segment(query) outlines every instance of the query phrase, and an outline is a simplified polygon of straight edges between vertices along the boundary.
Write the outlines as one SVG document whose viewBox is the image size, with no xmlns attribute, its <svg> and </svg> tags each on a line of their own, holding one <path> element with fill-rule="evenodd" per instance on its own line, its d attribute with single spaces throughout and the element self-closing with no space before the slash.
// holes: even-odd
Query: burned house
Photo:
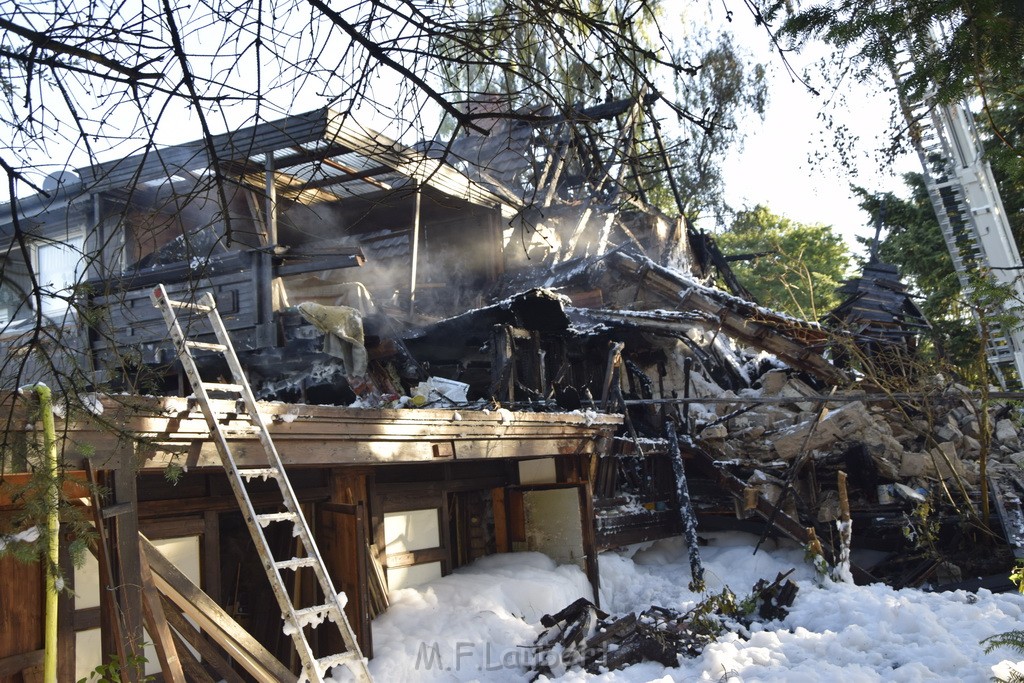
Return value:
<svg viewBox="0 0 1024 683">
<path fill-rule="evenodd" d="M 9 388 L 49 373 L 71 397 L 60 425 L 69 499 L 85 498 L 102 534 L 96 560 L 72 572 L 75 594 L 62 596 L 65 672 L 91 670 L 95 654 L 139 643 L 154 589 L 171 632 L 201 652 L 186 666 L 232 680 L 239 670 L 258 680 L 278 680 L 298 669 L 272 594 L 214 441 L 221 432 L 240 463 L 256 468 L 264 456 L 252 416 L 223 394 L 211 395 L 216 427 L 204 420 L 152 292 L 160 284 L 178 301 L 211 294 L 334 585 L 349 597 L 345 610 L 363 654 L 372 657 L 371 619 L 387 607 L 388 592 L 445 574 L 486 554 L 531 549 L 582 567 L 596 588 L 598 551 L 683 532 L 695 515 L 706 528 L 749 528 L 820 544 L 830 560 L 826 492 L 806 483 L 808 471 L 858 466 L 853 492 L 876 517 L 880 505 L 900 515 L 910 502 L 886 502 L 877 487 L 895 482 L 916 435 L 879 428 L 874 404 L 861 394 L 828 395 L 851 382 L 825 355 L 830 336 L 821 326 L 775 313 L 709 284 L 684 223 L 647 204 L 629 157 L 628 123 L 643 104 L 622 101 L 579 112 L 577 121 L 541 112 L 491 122 L 490 136 L 468 135 L 448 144 L 403 145 L 327 109 L 85 168 L 13 207 L 0 303 L 8 302 L 3 344 Z M 5 581 L 0 593 L 27 628 L 1 630 L 0 662 L 30 664 L 39 647 L 37 603 L 14 598 L 20 587 Z M 193 355 L 204 381 L 227 387 L 231 373 L 203 316 L 184 309 L 179 322 L 200 343 Z M 30 465 L 33 416 L 12 392 L 4 404 L 10 417 L 7 487 Z M 282 515 L 273 482 L 255 482 L 249 496 L 259 514 Z M 268 531 L 267 543 L 299 556 L 294 535 L 287 529 Z M 585 125 L 610 127 L 616 133 L 589 139 L 571 132 Z M 182 620 L 214 613 L 200 628 L 233 663 Z M 296 577 L 288 589 L 294 599 L 316 590 Z M 100 502 L 76 478 L 110 491 Z M 855 443 L 868 444 L 861 460 L 843 454 Z M 877 534 L 894 549 L 893 524 Z M 680 480 L 688 480 L 693 502 L 681 499 Z M 21 567 L 19 585 L 39 580 Z M 317 648 L 337 651 L 326 635 Z M 826 404 L 843 419 L 822 417 Z"/>
</svg>

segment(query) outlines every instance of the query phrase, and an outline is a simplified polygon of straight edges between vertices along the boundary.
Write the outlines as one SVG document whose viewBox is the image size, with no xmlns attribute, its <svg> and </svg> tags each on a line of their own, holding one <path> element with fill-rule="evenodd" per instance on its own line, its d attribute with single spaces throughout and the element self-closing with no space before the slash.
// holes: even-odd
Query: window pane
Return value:
<svg viewBox="0 0 1024 683">
<path fill-rule="evenodd" d="M 39 282 L 44 292 L 51 292 L 56 295 L 66 296 L 77 281 L 82 271 L 82 237 L 71 238 L 65 243 L 56 243 L 42 244 L 37 247 L 38 273 Z M 43 313 L 49 317 L 60 318 L 67 312 L 68 306 L 66 299 L 43 296 Z"/>
</svg>

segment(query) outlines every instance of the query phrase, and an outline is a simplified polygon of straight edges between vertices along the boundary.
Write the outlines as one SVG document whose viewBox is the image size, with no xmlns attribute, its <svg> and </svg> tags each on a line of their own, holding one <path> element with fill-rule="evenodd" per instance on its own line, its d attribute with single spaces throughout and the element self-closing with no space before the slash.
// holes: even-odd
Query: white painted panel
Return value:
<svg viewBox="0 0 1024 683">
<path fill-rule="evenodd" d="M 85 553 L 84 561 L 81 567 L 76 567 L 74 573 L 75 609 L 83 609 L 99 607 L 100 605 L 98 560 L 90 553 Z"/>
<path fill-rule="evenodd" d="M 390 554 L 439 547 L 441 543 L 440 538 L 439 515 L 437 508 L 422 509 L 388 513 L 384 514 L 384 536 L 386 553 Z"/>
<path fill-rule="evenodd" d="M 576 488 L 524 491 L 524 506 L 527 543 L 527 549 L 542 552 L 561 564 L 576 564 L 586 571 L 579 494 Z"/>
<path fill-rule="evenodd" d="M 432 562 L 422 564 L 405 567 L 387 569 L 388 589 L 392 591 L 422 584 L 442 577 L 442 567 L 440 562 Z"/>
<path fill-rule="evenodd" d="M 555 458 L 542 458 L 540 459 L 523 460 L 518 463 L 519 469 L 519 479 L 521 484 L 532 484 L 557 483 L 557 477 Z"/>
<path fill-rule="evenodd" d="M 174 565 L 184 574 L 197 585 L 201 585 L 200 536 L 190 536 L 157 540 L 152 541 L 153 545 Z"/>
<path fill-rule="evenodd" d="M 99 654 L 102 648 L 101 629 L 96 628 L 75 633 L 75 660 L 75 680 L 87 679 L 92 671 L 102 663 Z"/>
</svg>

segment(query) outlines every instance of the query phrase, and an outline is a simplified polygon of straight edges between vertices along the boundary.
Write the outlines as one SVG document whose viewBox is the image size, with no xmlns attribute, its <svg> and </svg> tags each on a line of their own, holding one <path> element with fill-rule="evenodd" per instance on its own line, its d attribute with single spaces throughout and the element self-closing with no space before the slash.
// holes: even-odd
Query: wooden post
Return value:
<svg viewBox="0 0 1024 683">
<path fill-rule="evenodd" d="M 621 353 L 624 348 L 625 344 L 621 342 L 610 342 L 608 357 L 602 388 L 601 407 L 601 411 L 607 411 L 608 405 L 613 379 L 618 379 L 617 371 L 621 364 Z"/>
<path fill-rule="evenodd" d="M 267 234 L 268 246 L 275 246 L 278 241 L 277 206 L 275 175 L 275 162 L 273 150 L 266 154 L 265 177 L 266 196 L 265 211 L 266 228 Z"/>
<path fill-rule="evenodd" d="M 692 364 L 692 357 L 688 356 L 684 358 L 683 366 L 684 374 L 684 398 L 688 399 L 690 396 Z M 690 434 L 689 410 L 690 406 L 688 401 L 682 405 L 682 413 L 681 426 L 684 434 Z"/>
<path fill-rule="evenodd" d="M 852 526 L 847 488 L 847 474 L 840 470 L 837 474 L 837 480 L 839 499 L 840 513 L 838 557 L 837 557 L 833 574 L 834 578 L 841 581 L 846 580 L 852 582 L 853 578 L 850 572 L 850 557 L 852 538 Z"/>
<path fill-rule="evenodd" d="M 122 662 L 122 675 L 130 681 L 139 681 L 143 674 L 141 661 L 143 657 L 143 622 L 141 586 L 142 582 L 138 540 L 139 536 L 137 509 L 137 476 L 132 447 L 121 448 L 119 466 L 114 475 L 114 505 L 129 504 L 131 512 L 119 515 L 115 519 L 114 545 L 116 550 L 117 582 L 117 593 L 120 599 L 120 609 L 123 619 L 122 637 L 128 659 L 140 663 L 132 667 L 129 662 Z"/>
<path fill-rule="evenodd" d="M 690 590 L 696 592 L 703 592 L 706 587 L 702 562 L 699 551 L 699 541 L 696 528 L 696 517 L 689 491 L 685 468 L 678 440 L 678 436 L 674 424 L 670 421 L 665 422 L 665 431 L 669 446 L 669 456 L 674 473 L 676 486 L 675 490 L 678 509 L 688 548 L 689 560 L 691 571 L 691 581 L 689 585 Z"/>
<path fill-rule="evenodd" d="M 593 591 L 595 605 L 600 607 L 600 584 L 598 554 L 596 535 L 596 519 L 593 502 L 593 488 L 592 483 L 588 478 L 580 483 L 578 490 L 580 505 L 582 537 L 582 542 L 585 556 L 586 572 Z"/>
<path fill-rule="evenodd" d="M 220 540 L 220 513 L 216 511 L 205 511 L 204 516 L 203 549 L 202 560 L 202 575 L 206 593 L 220 605 L 221 599 Z"/>
<path fill-rule="evenodd" d="M 510 327 L 506 325 L 495 325 L 492 329 L 492 338 L 491 381 L 490 392 L 493 399 L 499 402 L 505 401 L 510 402 L 514 401 L 516 374 L 513 336 Z"/>
<path fill-rule="evenodd" d="M 126 661 L 127 657 L 122 634 L 122 623 L 115 586 L 114 565 L 111 555 L 106 523 L 102 515 L 102 504 L 94 492 L 92 505 L 97 536 L 96 556 L 99 570 L 99 587 L 101 607 L 100 617 L 101 639 L 101 657 L 105 660 L 107 653 L 116 653 L 119 661 Z M 86 459 L 84 464 L 88 480 L 95 489 L 100 483 L 90 459 Z M 108 482 L 105 476 L 103 483 Z"/>
<path fill-rule="evenodd" d="M 509 538 L 508 517 L 506 503 L 506 490 L 502 487 L 498 487 L 491 490 L 496 550 L 499 553 L 504 553 L 511 552 L 511 546 Z"/>
<path fill-rule="evenodd" d="M 74 626 L 74 562 L 69 549 L 69 540 L 70 529 L 68 524 L 62 524 L 60 532 L 61 551 L 59 565 L 61 574 L 65 580 L 65 589 L 58 594 L 58 602 L 57 663 L 56 667 L 57 679 L 61 681 L 68 681 L 75 680 L 76 656 L 76 640 Z"/>
<path fill-rule="evenodd" d="M 837 482 L 839 498 L 840 514 L 840 520 L 845 523 L 851 519 L 847 487 L 847 474 L 840 470 L 837 474 Z"/>
</svg>

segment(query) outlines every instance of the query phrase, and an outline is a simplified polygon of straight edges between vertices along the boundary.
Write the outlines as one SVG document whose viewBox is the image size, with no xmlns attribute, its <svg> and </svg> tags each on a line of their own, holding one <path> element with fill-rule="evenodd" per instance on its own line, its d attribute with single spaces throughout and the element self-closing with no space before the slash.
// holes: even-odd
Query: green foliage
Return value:
<svg viewBox="0 0 1024 683">
<path fill-rule="evenodd" d="M 708 212 L 724 223 L 724 210 L 722 164 L 729 150 L 742 143 L 739 121 L 750 114 L 763 117 L 768 97 L 764 66 L 751 63 L 726 33 L 716 37 L 706 34 L 695 35 L 692 53 L 686 60 L 701 65 L 695 77 L 683 87 L 677 80 L 676 98 L 687 110 L 707 112 L 710 128 L 700 131 L 694 125 L 684 126 L 682 133 L 668 143 L 668 160 L 684 204 L 684 212 L 691 220 Z M 678 213 L 674 200 L 667 192 L 667 179 L 662 179 L 652 192 L 652 203 L 673 216 Z"/>
<path fill-rule="evenodd" d="M 43 473 L 36 470 L 24 484 L 14 485 L 7 481 L 2 482 L 5 495 L 18 505 L 17 512 L 6 521 L 0 533 L 11 537 L 18 531 L 34 527 L 45 529 L 47 512 L 44 492 L 48 483 Z M 75 566 L 81 567 L 89 546 L 95 536 L 95 531 L 83 513 L 81 506 L 72 505 L 64 496 L 63 485 L 67 480 L 63 473 L 59 477 L 61 496 L 60 508 L 63 528 L 70 539 L 68 550 Z M 47 551 L 42 532 L 37 540 L 8 543 L 0 549 L 0 555 L 8 554 L 23 562 L 47 561 Z M 59 568 L 53 567 L 54 576 L 61 577 Z M 81 481 L 76 480 L 74 484 L 81 485 Z"/>
<path fill-rule="evenodd" d="M 165 480 L 175 486 L 180 480 L 184 472 L 184 468 L 176 462 L 172 461 L 167 463 L 163 472 Z"/>
<path fill-rule="evenodd" d="M 805 560 L 814 568 L 816 576 L 820 579 L 828 575 L 829 568 L 828 563 L 817 548 L 813 548 L 809 545 L 804 548 L 805 552 L 804 556 Z"/>
<path fill-rule="evenodd" d="M 818 319 L 841 302 L 835 290 L 848 272 L 850 258 L 844 242 L 829 226 L 802 224 L 772 213 L 767 207 L 760 205 L 739 213 L 730 229 L 715 238 L 725 256 L 767 253 L 754 259 L 732 262 L 732 268 L 740 282 L 752 292 L 759 303 L 767 307 L 807 319 Z"/>
<path fill-rule="evenodd" d="M 1018 82 L 1002 91 L 989 91 L 984 99 L 980 100 L 981 106 L 976 115 L 979 130 L 985 141 L 985 154 L 990 163 L 1018 249 L 1024 242 L 1024 81 L 1024 76 L 1017 72 Z"/>
<path fill-rule="evenodd" d="M 996 635 L 981 641 L 986 646 L 986 654 L 1001 646 L 1007 646 L 1013 648 L 1015 651 L 1024 653 L 1024 631 L 1012 631 Z M 1024 673 L 1011 666 L 1008 678 L 993 677 L 991 680 L 997 683 L 1024 683 Z"/>
<path fill-rule="evenodd" d="M 720 593 L 709 595 L 687 614 L 692 629 L 699 633 L 713 637 L 720 635 L 726 628 L 723 622 L 723 617 L 734 619 L 752 613 L 754 605 L 746 605 L 737 601 L 736 595 L 726 586 Z"/>
<path fill-rule="evenodd" d="M 1008 647 L 1018 653 L 1024 654 L 1024 630 L 1012 630 L 985 638 L 981 642 L 985 647 L 986 654 L 990 653 L 1000 647 Z M 1024 560 L 1017 560 L 1008 578 L 1018 587 L 1019 592 L 1024 593 Z M 1024 673 L 1012 668 L 1008 679 L 993 678 L 1000 683 L 1024 683 Z"/>
<path fill-rule="evenodd" d="M 121 683 L 122 666 L 116 655 L 110 655 L 107 663 L 98 665 L 89 675 L 78 680 L 77 683 Z M 127 666 L 131 669 L 143 670 L 144 666 L 148 661 L 143 655 L 134 654 L 129 656 Z M 142 676 L 139 683 L 149 683 L 156 680 L 154 676 Z"/>
<path fill-rule="evenodd" d="M 465 12 L 464 25 L 476 27 L 471 39 L 480 43 L 475 49 L 487 55 L 488 60 L 459 58 L 467 49 L 468 36 L 458 33 L 439 33 L 431 37 L 433 52 L 440 56 L 438 78 L 448 91 L 464 95 L 469 100 L 480 95 L 498 96 L 487 99 L 500 101 L 503 114 L 522 108 L 542 107 L 560 103 L 564 106 L 584 106 L 606 96 L 613 99 L 636 95 L 644 85 L 640 74 L 656 60 L 650 33 L 654 29 L 660 2 L 648 2 L 630 8 L 620 3 L 573 3 L 562 6 L 551 4 L 543 13 L 538 5 L 494 0 L 469 0 L 461 10 Z M 598 25 L 620 32 L 635 48 L 632 52 L 616 54 L 598 49 L 602 44 L 594 29 Z M 630 60 L 632 68 L 624 69 L 617 60 Z"/>
<path fill-rule="evenodd" d="M 1020 593 L 1024 594 L 1024 560 L 1019 559 L 1015 561 L 1015 565 L 1009 576 L 1010 581 L 1016 585 Z"/>
<path fill-rule="evenodd" d="M 904 517 L 903 535 L 913 545 L 915 549 L 931 556 L 937 556 L 936 544 L 940 528 L 940 523 L 935 517 L 933 509 L 930 502 L 926 501 L 916 506 L 912 513 Z"/>
<path fill-rule="evenodd" d="M 16 483 L 14 477 L 0 478 L 0 484 L 5 496 L 14 503 L 16 510 L 0 524 L 0 534 L 11 538 L 18 532 L 31 528 L 46 529 L 49 512 L 46 491 L 50 483 L 44 468 L 37 465 L 42 461 L 43 445 L 41 432 L 32 432 L 23 438 L 9 439 L 0 453 L 0 460 L 28 475 L 24 482 Z M 71 489 L 85 484 L 80 479 L 71 480 L 62 466 L 57 470 L 57 486 L 60 493 L 59 509 L 64 531 L 71 540 L 68 549 L 74 566 L 81 567 L 90 543 L 95 536 L 94 528 L 84 515 L 82 505 L 73 505 L 66 495 L 66 484 L 72 484 Z M 0 549 L 0 554 L 8 554 L 23 562 L 49 562 L 44 533 L 35 541 L 8 543 Z M 59 567 L 49 567 L 55 577 L 62 577 Z M 92 447 L 80 447 L 79 453 L 91 454 Z M 34 422 L 35 415 L 28 418 Z"/>
<path fill-rule="evenodd" d="M 773 0 L 766 13 L 769 20 L 782 19 L 783 32 L 794 39 L 820 38 L 839 48 L 836 59 L 847 60 L 858 67 L 861 79 L 877 78 L 877 73 L 887 73 L 895 49 L 909 45 L 913 59 L 906 82 L 914 98 L 936 86 L 941 100 L 948 102 L 973 94 L 983 82 L 1002 90 L 1006 80 L 1017 78 L 1024 63 L 1024 17 L 1018 0 L 969 0 L 965 2 L 914 0 L 849 0 L 839 3 L 815 0 L 796 5 L 783 0 Z M 939 23 L 944 31 L 940 43 L 936 44 L 929 30 Z"/>
</svg>

